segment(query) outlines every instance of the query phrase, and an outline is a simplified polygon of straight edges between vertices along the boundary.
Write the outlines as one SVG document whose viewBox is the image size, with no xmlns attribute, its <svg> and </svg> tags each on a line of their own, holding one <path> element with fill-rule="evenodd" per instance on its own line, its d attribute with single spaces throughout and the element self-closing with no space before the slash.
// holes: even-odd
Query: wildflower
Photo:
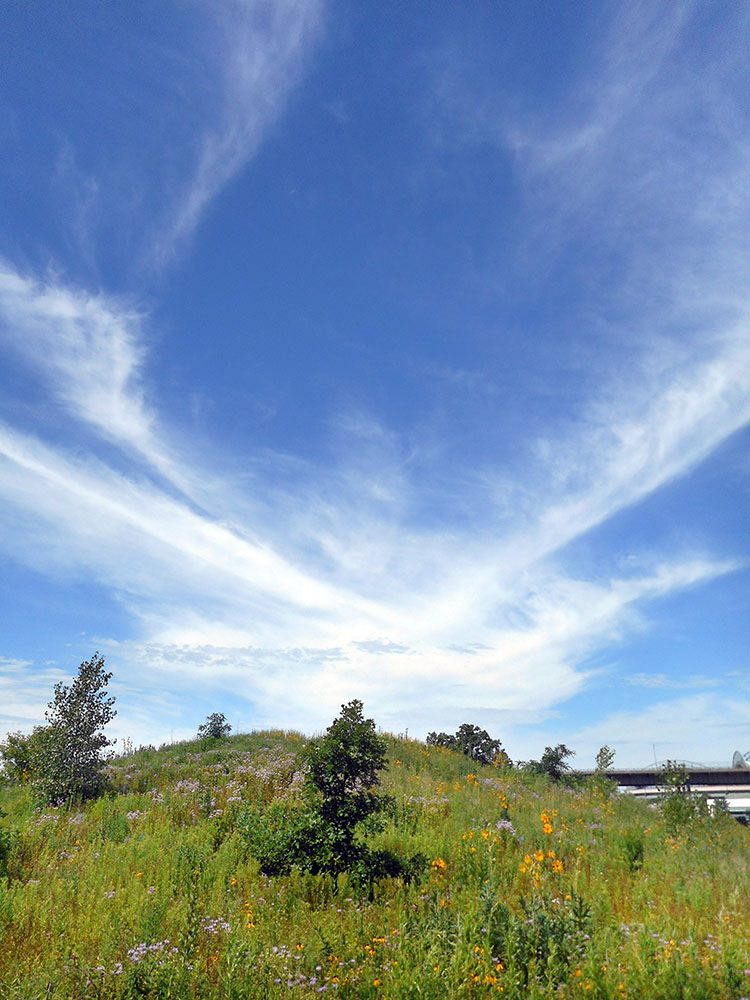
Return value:
<svg viewBox="0 0 750 1000">
<path fill-rule="evenodd" d="M 374 987 L 378 987 L 381 985 L 381 981 L 378 979 L 374 979 L 373 981 L 373 985 Z"/>
<path fill-rule="evenodd" d="M 140 878 L 143 876 L 143 872 L 141 871 L 134 874 L 136 878 Z"/>
<path fill-rule="evenodd" d="M 563 872 L 563 863 L 559 860 L 554 860 L 552 867 L 553 871 L 559 874 Z"/>
<path fill-rule="evenodd" d="M 435 858 L 431 863 L 431 869 L 435 871 L 442 872 L 446 871 L 446 862 L 441 858 Z"/>
<path fill-rule="evenodd" d="M 540 850 L 538 850 L 535 854 L 534 856 L 537 862 L 542 863 L 544 860 L 544 856 L 545 858 L 544 852 Z"/>
</svg>

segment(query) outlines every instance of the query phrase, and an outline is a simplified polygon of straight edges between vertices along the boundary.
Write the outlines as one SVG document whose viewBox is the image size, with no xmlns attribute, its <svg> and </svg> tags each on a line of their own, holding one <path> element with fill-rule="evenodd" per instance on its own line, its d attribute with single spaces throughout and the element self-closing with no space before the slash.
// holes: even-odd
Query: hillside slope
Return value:
<svg viewBox="0 0 750 1000">
<path fill-rule="evenodd" d="M 594 783 L 575 790 L 511 770 L 475 768 L 461 755 L 402 739 L 390 739 L 389 768 L 382 783 L 397 803 L 373 843 L 404 855 L 425 854 L 425 874 L 408 885 L 388 878 L 369 887 L 297 871 L 278 879 L 263 876 L 242 835 L 244 810 L 280 799 L 294 806 L 303 785 L 303 737 L 293 733 L 267 732 L 149 750 L 115 761 L 111 768 L 117 794 L 74 810 L 36 810 L 24 786 L 0 790 L 1 827 L 10 833 L 6 878 L 0 878 L 0 998 L 239 998 L 311 997 L 334 992 L 340 997 L 579 997 L 701 1000 L 750 996 L 749 831 L 726 817 L 697 820 L 676 831 L 668 829 L 657 810 Z"/>
</svg>

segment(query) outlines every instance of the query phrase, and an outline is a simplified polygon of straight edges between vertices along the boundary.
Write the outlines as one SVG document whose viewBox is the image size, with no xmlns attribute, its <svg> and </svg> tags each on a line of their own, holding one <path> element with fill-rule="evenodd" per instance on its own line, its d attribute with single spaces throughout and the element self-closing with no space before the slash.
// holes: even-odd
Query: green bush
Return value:
<svg viewBox="0 0 750 1000">
<path fill-rule="evenodd" d="M 48 727 L 42 726 L 35 726 L 32 733 L 25 735 L 19 731 L 7 734 L 6 739 L 0 743 L 0 756 L 2 757 L 4 774 L 11 781 L 21 783 L 33 780 L 48 736 Z"/>
<path fill-rule="evenodd" d="M 579 896 L 570 893 L 564 902 L 544 896 L 520 899 L 519 912 L 513 912 L 502 902 L 495 903 L 487 917 L 487 943 L 497 957 L 526 988 L 531 980 L 543 981 L 550 987 L 556 987 L 567 979 L 571 964 L 580 962 L 584 956 L 589 938 L 590 922 L 590 909 Z"/>
<path fill-rule="evenodd" d="M 321 856 L 321 824 L 318 816 L 313 810 L 294 806 L 280 802 L 272 802 L 267 808 L 255 807 L 246 810 L 239 818 L 237 828 L 247 845 L 250 853 L 258 862 L 262 871 L 271 876 L 286 874 L 295 866 L 318 873 Z"/>
<path fill-rule="evenodd" d="M 691 791 L 688 773 L 685 767 L 669 760 L 664 767 L 661 782 L 662 795 L 660 801 L 660 806 L 667 828 L 673 833 L 677 834 L 697 820 L 708 816 L 708 808 L 705 796 L 695 795 Z"/>
</svg>

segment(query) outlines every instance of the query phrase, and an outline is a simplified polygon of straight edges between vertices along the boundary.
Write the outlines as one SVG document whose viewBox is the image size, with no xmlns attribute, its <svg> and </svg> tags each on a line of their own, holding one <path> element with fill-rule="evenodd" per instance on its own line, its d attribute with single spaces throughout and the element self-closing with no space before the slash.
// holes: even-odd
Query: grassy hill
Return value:
<svg viewBox="0 0 750 1000">
<path fill-rule="evenodd" d="M 427 859 L 424 876 L 408 885 L 387 878 L 368 888 L 339 877 L 296 872 L 276 879 L 263 876 L 241 832 L 244 809 L 280 799 L 295 803 L 301 787 L 303 737 L 293 733 L 263 732 L 216 741 L 185 743 L 118 759 L 111 767 L 116 794 L 74 810 L 36 809 L 24 785 L 0 789 L 1 829 L 10 832 L 6 877 L 0 879 L 0 998 L 255 998 L 336 996 L 372 998 L 551 997 L 667 1000 L 750 997 L 750 832 L 726 816 L 694 821 L 670 830 L 657 810 L 592 782 L 581 788 L 549 785 L 547 779 L 509 770 L 474 768 L 461 754 L 392 738 L 383 786 L 397 802 L 373 844 L 408 856 L 421 851 Z"/>
</svg>

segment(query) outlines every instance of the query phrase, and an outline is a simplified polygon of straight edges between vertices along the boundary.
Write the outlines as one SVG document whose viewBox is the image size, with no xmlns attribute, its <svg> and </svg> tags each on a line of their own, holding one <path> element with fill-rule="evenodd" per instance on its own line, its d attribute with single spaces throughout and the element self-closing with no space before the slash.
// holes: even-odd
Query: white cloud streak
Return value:
<svg viewBox="0 0 750 1000">
<path fill-rule="evenodd" d="M 489 524 L 475 525 L 474 538 L 408 527 L 403 521 L 408 506 L 393 501 L 410 486 L 401 470 L 371 510 L 352 503 L 371 471 L 361 463 L 350 481 L 338 477 L 339 502 L 313 490 L 306 495 L 307 505 L 321 505 L 320 516 L 298 518 L 297 498 L 268 482 L 255 484 L 269 492 L 265 502 L 253 505 L 255 521 L 234 523 L 197 509 L 149 480 L 120 472 L 98 460 L 71 457 L 11 428 L 0 428 L 0 494 L 7 504 L 0 530 L 6 551 L 31 564 L 77 567 L 114 589 L 140 622 L 144 638 L 122 648 L 136 677 L 154 676 L 154 669 L 192 675 L 193 682 L 226 683 L 249 699 L 270 723 L 283 695 L 287 724 L 303 727 L 321 723 L 354 688 L 396 725 L 407 722 L 409 698 L 427 698 L 438 712 L 459 712 L 461 705 L 490 704 L 508 710 L 543 713 L 583 689 L 588 675 L 580 666 L 592 652 L 640 626 L 638 605 L 737 569 L 735 561 L 674 555 L 641 575 L 598 583 L 572 578 L 551 564 L 550 558 L 576 538 L 688 469 L 747 418 L 748 363 L 742 347 L 729 337 L 721 354 L 688 372 L 680 369 L 645 408 L 637 396 L 627 420 L 568 443 L 578 465 L 589 468 L 585 481 L 559 457 L 547 464 L 557 482 L 553 500 L 541 493 L 511 534 L 496 538 Z M 140 352 L 128 313 L 58 288 L 16 281 L 7 269 L 0 290 L 11 303 L 4 310 L 14 338 L 36 356 L 35 342 L 46 353 L 45 372 L 72 413 L 100 434 L 139 444 L 144 426 L 149 436 L 143 454 L 161 453 L 153 419 L 146 422 L 137 374 Z M 86 388 L 101 375 L 85 359 L 107 354 L 111 330 L 130 347 L 119 384 L 125 421 L 86 402 Z M 319 526 L 327 522 L 384 553 L 376 564 L 354 573 L 348 555 L 332 550 Z M 379 469 L 388 456 L 389 438 L 357 425 L 354 430 L 377 443 L 373 459 Z M 52 337 L 59 316 L 62 348 Z M 241 506 L 225 495 L 224 507 Z"/>
<path fill-rule="evenodd" d="M 537 444 L 535 463 L 524 471 L 525 505 L 498 532 L 491 512 L 465 531 L 444 522 L 425 528 L 419 489 L 393 438 L 375 422 L 359 421 L 348 430 L 367 446 L 334 468 L 311 469 L 301 459 L 286 490 L 267 475 L 259 458 L 251 498 L 216 481 L 200 508 L 191 500 L 204 473 L 190 454 L 178 454 L 148 400 L 143 332 L 147 317 L 120 300 L 68 288 L 54 276 L 41 283 L 4 264 L 0 269 L 0 315 L 5 343 L 38 374 L 63 408 L 93 434 L 141 457 L 145 467 L 124 472 L 118 462 L 66 451 L 9 426 L 0 426 L 0 545 L 34 569 L 85 572 L 118 595 L 137 622 L 133 639 L 109 647 L 143 689 L 178 676 L 194 686 L 223 685 L 256 707 L 256 721 L 314 728 L 328 720 L 340 701 L 356 693 L 392 729 L 407 725 L 417 701 L 450 727 L 471 707 L 478 722 L 501 710 L 541 717 L 588 684 L 587 657 L 639 627 L 642 605 L 738 569 L 739 561 L 688 551 L 658 555 L 642 573 L 594 581 L 574 578 L 562 568 L 562 549 L 696 466 L 750 418 L 750 303 L 717 267 L 686 277 L 690 253 L 660 266 L 670 305 L 642 304 L 644 353 L 615 378 L 603 379 L 575 429 Z M 215 194 L 250 159 L 293 87 L 320 22 L 317 3 L 227 3 L 216 23 L 226 69 L 218 118 L 197 139 L 197 162 L 167 208 L 152 255 L 163 266 L 185 245 Z M 529 176 L 561 180 L 560 219 L 576 212 L 570 190 L 584 187 L 595 217 L 608 215 L 612 182 L 600 167 L 615 154 L 683 29 L 683 14 L 663 14 L 670 31 L 653 34 L 652 14 L 637 8 L 638 58 L 629 56 L 624 41 L 610 49 L 602 97 L 593 101 L 588 119 L 551 132 L 543 123 L 511 141 Z M 748 204 L 728 222 L 728 180 L 735 176 L 726 156 L 716 167 L 709 200 L 694 208 L 679 241 L 708 226 L 701 211 L 715 216 L 707 244 L 725 262 L 741 241 Z M 642 202 L 627 183 L 617 205 L 655 205 L 654 187 Z M 717 714 L 709 694 L 678 703 L 691 711 Z M 623 714 L 600 742 L 612 742 L 639 720 Z M 655 258 L 652 251 L 631 260 L 633 273 Z M 654 113 L 637 137 L 655 132 L 660 118 Z M 692 162 L 691 182 L 695 190 L 705 177 Z M 13 710 L 19 718 L 32 704 L 24 695 Z M 687 313 L 692 311 L 690 333 L 677 343 Z M 643 733 L 664 716 L 643 716 Z M 424 478 L 440 473 L 438 453 Z M 580 185 L 582 169 L 598 183 Z M 578 735 L 594 741 L 594 728 Z"/>
<path fill-rule="evenodd" d="M 222 189 L 254 156 L 267 132 L 276 122 L 293 88 L 299 81 L 311 50 L 321 31 L 322 3 L 318 0 L 223 0 L 221 4 L 205 3 L 203 28 L 211 42 L 216 91 L 212 119 L 196 139 L 195 159 L 188 178 L 177 190 L 155 236 L 152 253 L 156 265 L 168 264 L 191 237 L 207 207 Z"/>
</svg>

